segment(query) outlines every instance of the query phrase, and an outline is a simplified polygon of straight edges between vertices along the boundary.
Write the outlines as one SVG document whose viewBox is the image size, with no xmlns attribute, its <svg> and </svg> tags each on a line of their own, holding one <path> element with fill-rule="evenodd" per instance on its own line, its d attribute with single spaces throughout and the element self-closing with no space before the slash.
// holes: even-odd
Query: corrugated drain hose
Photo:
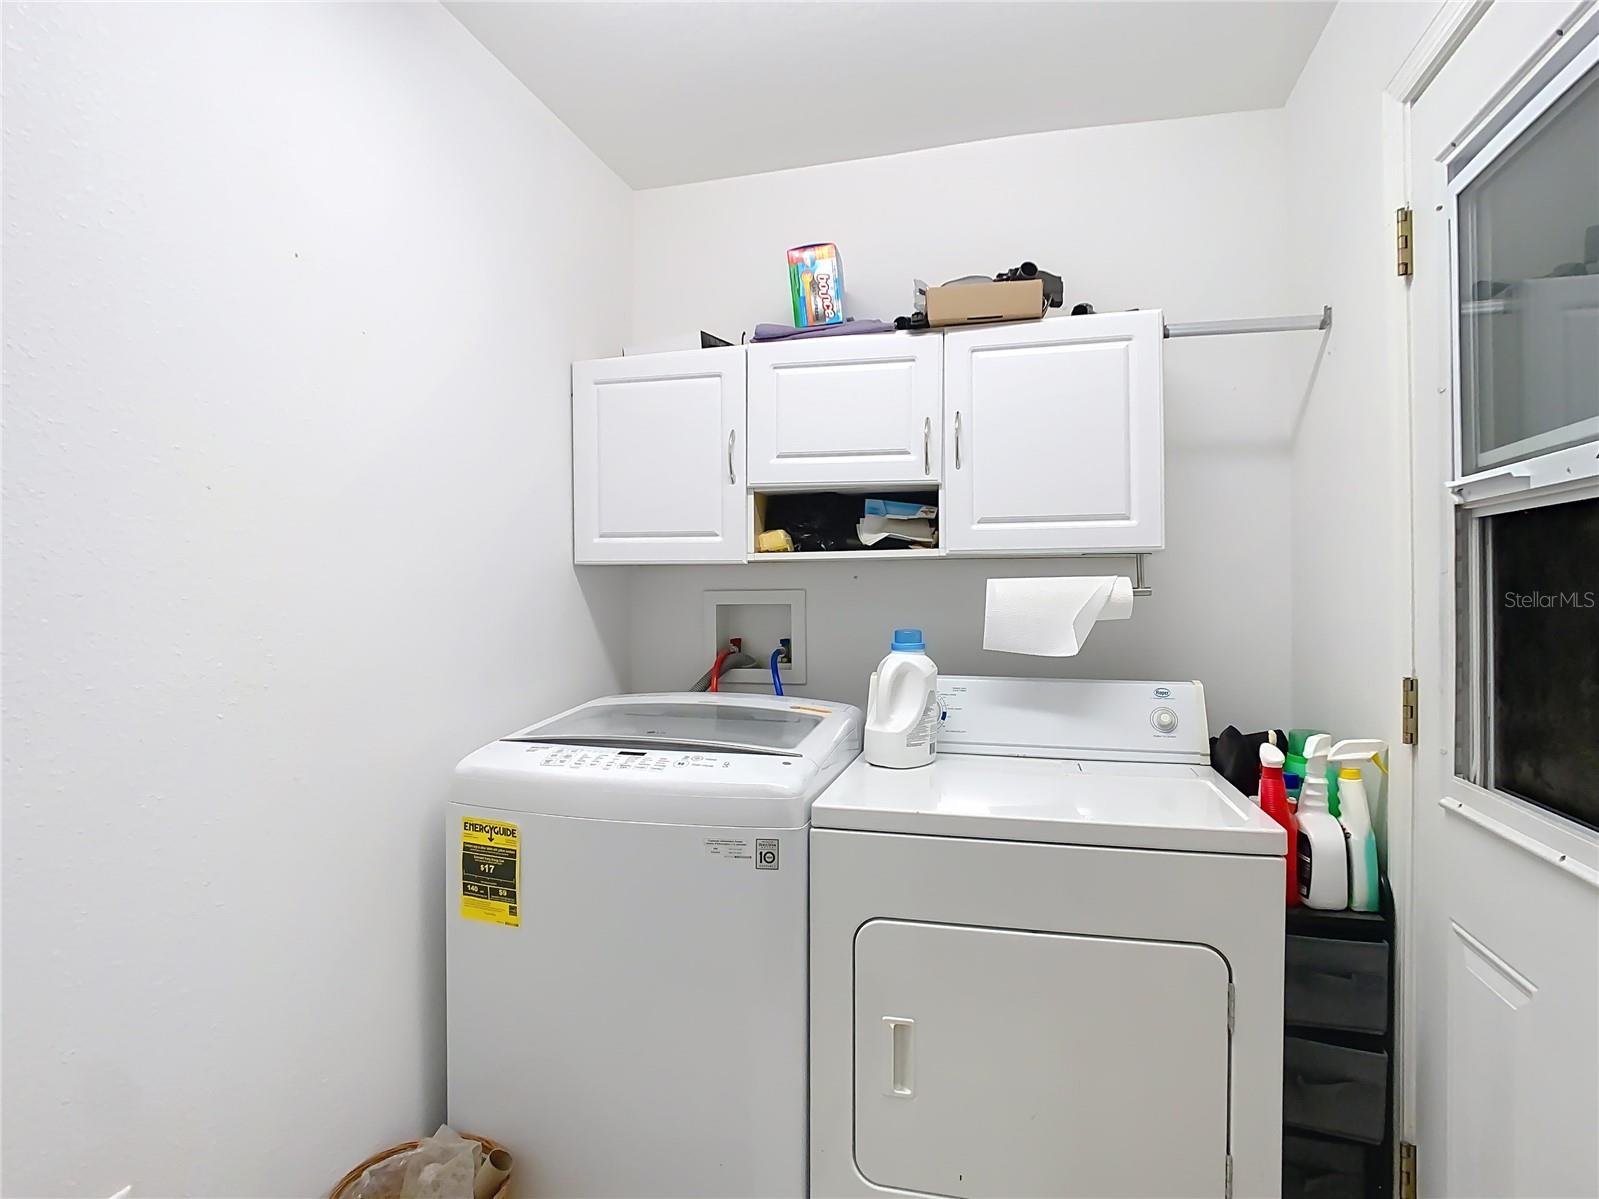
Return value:
<svg viewBox="0 0 1599 1199">
<path fill-rule="evenodd" d="M 706 671 L 689 690 L 693 692 L 706 692 L 712 690 L 713 675 L 719 679 L 720 674 L 736 669 L 759 668 L 760 662 L 749 653 L 725 651 L 718 655 L 718 660 L 711 670 Z"/>
</svg>

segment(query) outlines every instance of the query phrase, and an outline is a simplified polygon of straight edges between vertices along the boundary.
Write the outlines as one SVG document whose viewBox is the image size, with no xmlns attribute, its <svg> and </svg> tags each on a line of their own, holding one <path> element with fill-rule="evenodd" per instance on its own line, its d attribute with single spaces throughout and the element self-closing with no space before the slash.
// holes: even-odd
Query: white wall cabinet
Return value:
<svg viewBox="0 0 1599 1199">
<path fill-rule="evenodd" d="M 579 362 L 573 369 L 574 560 L 579 563 L 679 563 L 805 560 L 806 554 L 754 555 L 752 541 L 762 491 L 939 491 L 941 546 L 921 554 L 985 556 L 1143 553 L 1164 548 L 1164 474 L 1161 313 L 1152 310 L 998 325 L 940 333 L 852 336 Z M 899 556 L 896 551 L 864 551 L 849 558 Z"/>
<path fill-rule="evenodd" d="M 942 429 L 942 347 L 939 335 L 899 333 L 758 344 L 748 347 L 748 466 L 751 486 L 827 486 L 890 483 L 936 484 L 940 477 Z"/>
<path fill-rule="evenodd" d="M 946 443 L 951 450 L 940 515 L 941 541 L 948 552 L 1073 553 L 1140 552 L 1163 548 L 1163 486 L 1162 318 L 1158 309 L 1000 325 L 945 334 L 944 411 Z"/>
<path fill-rule="evenodd" d="M 744 450 L 746 366 L 743 348 L 734 347 L 575 363 L 572 388 L 574 557 L 576 563 L 685 563 L 742 561 L 746 555 L 746 490 Z"/>
</svg>

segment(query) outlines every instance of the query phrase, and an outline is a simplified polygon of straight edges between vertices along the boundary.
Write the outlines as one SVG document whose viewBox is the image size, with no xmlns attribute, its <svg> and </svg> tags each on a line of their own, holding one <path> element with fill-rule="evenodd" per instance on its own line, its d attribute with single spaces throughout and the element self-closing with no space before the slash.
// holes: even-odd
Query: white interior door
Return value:
<svg viewBox="0 0 1599 1199">
<path fill-rule="evenodd" d="M 999 1197 L 1223 1196 L 1226 1187 L 1229 1097 L 1228 966 L 1219 954 L 1206 946 L 874 919 L 855 937 L 855 1156 L 858 1169 L 876 1187 L 942 1196 Z"/>
<path fill-rule="evenodd" d="M 906 482 L 937 486 L 941 458 L 942 340 L 937 333 L 900 333 L 767 343 L 749 346 L 749 475 L 753 486 L 786 486 Z"/>
<path fill-rule="evenodd" d="M 1591 41 L 1592 12 L 1573 20 L 1569 5 L 1494 4 L 1410 109 L 1411 179 L 1416 248 L 1413 287 L 1415 638 L 1421 704 L 1413 825 L 1412 965 L 1418 1174 L 1422 1194 L 1441 1196 L 1591 1196 L 1599 1193 L 1599 439 L 1599 260 L 1599 199 L 1599 42 Z"/>
<path fill-rule="evenodd" d="M 745 481 L 744 477 L 745 363 L 743 348 L 733 347 L 581 362 L 573 366 L 573 464 L 574 560 L 579 563 L 634 562 L 733 562 L 745 558 Z"/>
<path fill-rule="evenodd" d="M 950 449 L 941 522 L 942 542 L 949 551 L 1074 552 L 1092 553 L 1153 550 L 1163 548 L 1163 406 L 1161 313 L 1155 310 L 1065 318 L 955 331 L 945 334 L 945 443 Z"/>
</svg>

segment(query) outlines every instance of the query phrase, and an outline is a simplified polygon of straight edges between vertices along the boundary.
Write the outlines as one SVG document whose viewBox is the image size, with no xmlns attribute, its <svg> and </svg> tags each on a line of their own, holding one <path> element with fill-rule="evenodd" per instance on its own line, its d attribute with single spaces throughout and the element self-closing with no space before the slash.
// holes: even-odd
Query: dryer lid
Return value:
<svg viewBox="0 0 1599 1199">
<path fill-rule="evenodd" d="M 932 765 L 908 770 L 884 769 L 857 759 L 812 807 L 812 826 L 877 832 L 1122 848 L 1283 856 L 1286 846 L 1285 831 L 1208 767 L 1158 763 L 1110 763 L 942 754 Z"/>
</svg>

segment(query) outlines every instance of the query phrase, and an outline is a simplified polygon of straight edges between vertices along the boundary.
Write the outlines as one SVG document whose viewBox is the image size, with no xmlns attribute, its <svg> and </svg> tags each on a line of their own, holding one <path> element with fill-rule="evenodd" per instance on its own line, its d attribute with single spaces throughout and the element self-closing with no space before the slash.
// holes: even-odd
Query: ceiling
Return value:
<svg viewBox="0 0 1599 1199">
<path fill-rule="evenodd" d="M 452 0 L 446 7 L 607 164 L 634 188 L 648 188 L 1033 132 L 1276 107 L 1284 103 L 1334 5 L 1311 0 L 1169 2 L 1122 0 L 1058 2 L 891 0 L 863 3 L 769 0 L 717 3 L 658 0 L 555 2 Z"/>
</svg>

